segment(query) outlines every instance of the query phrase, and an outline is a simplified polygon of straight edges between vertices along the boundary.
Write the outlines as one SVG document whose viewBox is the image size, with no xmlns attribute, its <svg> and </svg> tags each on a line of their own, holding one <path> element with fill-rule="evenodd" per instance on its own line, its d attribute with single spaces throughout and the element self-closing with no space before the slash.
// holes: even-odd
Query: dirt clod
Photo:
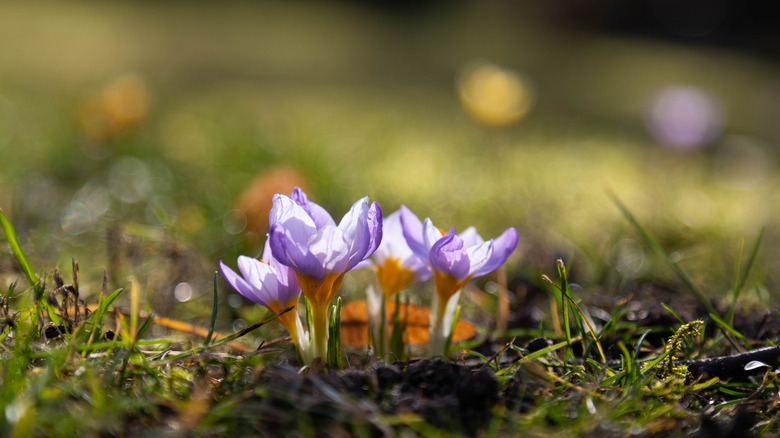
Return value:
<svg viewBox="0 0 780 438">
<path fill-rule="evenodd" d="M 373 434 L 384 435 L 387 427 L 376 419 L 384 415 L 416 414 L 433 426 L 459 430 L 466 434 L 471 435 L 484 428 L 494 406 L 499 400 L 499 383 L 491 368 L 487 367 L 476 370 L 454 363 L 436 359 L 386 364 L 381 362 L 366 370 L 331 371 L 321 374 L 301 375 L 286 367 L 268 367 L 261 377 L 267 389 L 266 393 L 247 402 L 265 406 L 257 412 L 278 412 L 276 416 L 260 419 L 264 424 L 273 423 L 278 427 L 299 428 L 307 424 L 320 428 L 349 424 L 360 424 Z M 298 413 L 294 416 L 283 413 L 292 407 Z M 301 421 L 301 414 L 308 418 Z"/>
</svg>

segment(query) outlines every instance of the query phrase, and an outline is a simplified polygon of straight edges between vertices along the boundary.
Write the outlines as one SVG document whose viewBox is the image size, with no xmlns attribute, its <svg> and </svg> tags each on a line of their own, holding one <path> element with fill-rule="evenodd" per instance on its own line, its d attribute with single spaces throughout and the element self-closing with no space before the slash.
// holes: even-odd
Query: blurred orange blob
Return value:
<svg viewBox="0 0 780 438">
<path fill-rule="evenodd" d="M 457 82 L 457 90 L 463 109 L 472 119 L 483 124 L 491 126 L 505 126 L 518 122 L 529 112 L 535 102 L 535 93 L 529 80 L 517 73 L 490 63 L 479 63 L 466 66 L 460 72 Z"/>
<path fill-rule="evenodd" d="M 86 136 L 91 140 L 99 142 L 109 141 L 121 133 L 136 128 L 147 115 L 149 108 L 149 96 L 146 84 L 142 78 L 135 74 L 126 74 L 115 79 L 98 93 L 88 98 L 82 108 L 80 115 L 81 127 Z"/>
<path fill-rule="evenodd" d="M 344 345 L 360 347 L 369 345 L 367 305 L 365 299 L 348 303 L 342 306 L 341 313 L 341 340 Z M 406 327 L 403 338 L 406 345 L 416 345 L 428 343 L 430 320 L 430 309 L 419 305 L 402 303 L 399 313 L 399 319 Z M 459 342 L 473 338 L 476 334 L 475 328 L 472 324 L 460 319 L 456 325 L 452 338 L 452 342 Z M 386 303 L 387 320 L 391 330 L 393 326 L 392 322 L 396 304 L 390 301 Z"/>
<path fill-rule="evenodd" d="M 261 240 L 260 237 L 265 235 L 269 226 L 269 214 L 273 204 L 273 195 L 278 193 L 288 195 L 292 192 L 296 185 L 305 191 L 309 190 L 307 179 L 300 171 L 290 167 L 280 166 L 265 171 L 254 178 L 238 199 L 236 206 L 246 217 L 247 221 L 246 225 L 247 239 L 251 241 Z"/>
</svg>

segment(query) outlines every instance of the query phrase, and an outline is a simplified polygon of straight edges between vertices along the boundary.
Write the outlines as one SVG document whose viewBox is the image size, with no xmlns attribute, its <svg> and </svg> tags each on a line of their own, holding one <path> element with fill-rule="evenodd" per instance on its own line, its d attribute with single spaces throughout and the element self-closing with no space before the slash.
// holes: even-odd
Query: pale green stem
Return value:
<svg viewBox="0 0 780 438">
<path fill-rule="evenodd" d="M 297 338 L 298 342 L 296 344 L 297 347 L 304 365 L 311 365 L 313 359 L 312 354 L 313 353 L 310 345 L 310 341 L 307 334 L 303 328 L 300 318 L 296 314 L 296 318 Z"/>
<path fill-rule="evenodd" d="M 375 355 L 382 357 L 388 349 L 389 341 L 389 329 L 386 316 L 385 300 L 385 296 L 381 289 L 370 285 L 367 289 L 367 307 L 370 327 L 373 338 L 372 340 L 374 345 Z"/>
<path fill-rule="evenodd" d="M 434 294 L 431 307 L 429 337 L 429 356 L 446 355 L 445 347 L 447 340 L 450 335 L 453 322 L 460 295 L 460 290 L 454 294 L 445 302 L 441 303 L 439 299 L 439 294 Z"/>
<path fill-rule="evenodd" d="M 445 332 L 444 315 L 447 307 L 447 303 L 440 303 L 438 294 L 434 294 L 431 307 L 429 335 L 429 355 L 434 356 L 443 355 L 446 336 Z"/>
<path fill-rule="evenodd" d="M 328 332 L 328 305 L 323 306 L 315 305 L 312 308 L 312 320 L 313 326 L 311 329 L 311 336 L 313 344 L 312 358 L 320 358 L 324 361 L 327 360 Z"/>
</svg>

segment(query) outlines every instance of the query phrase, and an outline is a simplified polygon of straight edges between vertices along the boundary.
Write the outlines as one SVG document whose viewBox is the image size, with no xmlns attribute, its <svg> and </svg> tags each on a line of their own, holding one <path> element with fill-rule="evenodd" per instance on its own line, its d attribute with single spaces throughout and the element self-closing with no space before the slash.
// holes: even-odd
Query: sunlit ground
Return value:
<svg viewBox="0 0 780 438">
<path fill-rule="evenodd" d="M 780 117 L 780 77 L 775 61 L 735 50 L 579 32 L 553 25 L 530 6 L 462 4 L 409 16 L 385 14 L 351 5 L 220 3 L 191 5 L 187 3 L 110 5 L 35 2 L 0 5 L 0 205 L 16 225 L 34 265 L 50 271 L 56 264 L 68 274 L 72 257 L 80 261 L 83 289 L 96 295 L 106 268 L 111 287 L 126 286 L 131 274 L 146 284 L 149 304 L 158 312 L 198 317 L 210 313 L 211 275 L 220 259 L 233 264 L 237 255 L 260 252 L 271 193 L 302 185 L 337 218 L 358 198 L 367 195 L 389 213 L 404 203 L 419 215 L 462 229 L 473 224 L 488 238 L 513 225 L 520 230 L 521 242 L 507 269 L 536 281 L 542 273 L 553 273 L 555 258 L 566 257 L 578 284 L 596 288 L 608 277 L 674 279 L 641 243 L 606 193 L 611 189 L 681 262 L 710 295 L 719 296 L 730 287 L 741 239 L 751 243 L 762 227 L 768 228 L 752 284 L 754 298 L 766 299 L 780 266 L 776 261 L 778 182 L 776 147 Z M 224 324 L 259 315 L 225 290 Z M 16 278 L 9 253 L 1 257 L 2 289 Z"/>
</svg>

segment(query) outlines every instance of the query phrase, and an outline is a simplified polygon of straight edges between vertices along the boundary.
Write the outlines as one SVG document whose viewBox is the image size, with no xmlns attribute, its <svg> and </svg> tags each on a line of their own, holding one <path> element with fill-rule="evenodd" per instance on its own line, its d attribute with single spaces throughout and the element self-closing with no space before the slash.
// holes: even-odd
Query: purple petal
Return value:
<svg viewBox="0 0 780 438">
<path fill-rule="evenodd" d="M 270 239 L 266 239 L 264 246 L 263 252 L 260 258 L 268 262 L 274 258 L 273 252 L 270 245 Z"/>
<path fill-rule="evenodd" d="M 373 254 L 373 258 L 378 265 L 382 265 L 386 259 L 393 258 L 400 261 L 401 266 L 415 274 L 415 281 L 423 281 L 432 276 L 430 269 L 425 262 L 412 252 L 403 234 L 403 227 L 401 221 L 401 210 L 398 210 L 385 217 L 381 221 L 382 233 L 381 243 Z M 374 263 L 361 262 L 356 267 L 374 266 Z"/>
<path fill-rule="evenodd" d="M 303 190 L 296 186 L 290 197 L 307 212 L 314 222 L 318 230 L 329 225 L 335 225 L 335 222 L 329 213 L 321 206 L 311 201 L 309 201 L 307 196 Z"/>
<path fill-rule="evenodd" d="M 423 224 L 422 234 L 423 236 L 423 242 L 426 248 L 430 250 L 437 241 L 441 240 L 444 236 L 451 235 L 456 235 L 452 232 L 443 235 L 441 230 L 435 226 L 429 218 L 426 218 Z M 462 243 L 463 241 L 458 236 L 458 241 Z"/>
<path fill-rule="evenodd" d="M 268 307 L 268 304 L 261 299 L 256 293 L 253 287 L 246 282 L 242 277 L 237 274 L 230 268 L 221 261 L 220 262 L 220 269 L 223 276 L 230 286 L 246 298 L 261 305 Z"/>
<path fill-rule="evenodd" d="M 307 249 L 308 242 L 296 242 L 286 228 L 278 224 L 273 224 L 269 231 L 269 236 L 270 246 L 275 259 L 282 264 L 291 268 L 300 273 L 319 279 L 323 279 L 325 275 L 323 265 L 318 258 Z"/>
<path fill-rule="evenodd" d="M 363 257 L 364 259 L 371 256 L 381 244 L 383 237 L 383 232 L 384 226 L 382 209 L 375 201 L 371 206 L 368 213 L 367 222 L 370 239 L 367 251 L 366 252 Z"/>
<path fill-rule="evenodd" d="M 290 196 L 291 200 L 292 199 L 298 204 L 302 206 L 306 205 L 309 201 L 307 196 L 303 190 L 300 187 L 296 186 Z"/>
<path fill-rule="evenodd" d="M 429 251 L 423 241 L 423 224 L 413 212 L 403 205 L 400 206 L 400 218 L 403 230 L 403 235 L 410 249 L 423 261 L 427 261 L 429 256 Z"/>
<path fill-rule="evenodd" d="M 417 256 L 412 256 L 406 260 L 402 262 L 402 265 L 413 272 L 414 272 L 415 276 L 415 282 L 420 282 L 426 280 L 432 276 L 432 273 L 428 265 L 421 260 Z"/>
<path fill-rule="evenodd" d="M 254 287 L 259 289 L 264 287 L 265 278 L 268 273 L 267 270 L 257 265 L 262 265 L 262 263 L 256 259 L 245 256 L 239 256 L 237 262 L 240 274 L 247 283 Z M 271 268 L 267 266 L 267 268 Z"/>
<path fill-rule="evenodd" d="M 274 271 L 270 265 L 261 262 L 256 259 L 245 256 L 239 256 L 238 261 L 238 267 L 245 281 L 254 288 L 255 295 L 260 298 L 263 302 L 268 303 L 278 300 L 278 280 Z"/>
<path fill-rule="evenodd" d="M 470 246 L 466 248 L 466 253 L 469 259 L 469 274 L 473 275 L 481 269 L 491 258 L 494 250 L 494 241 L 490 241 L 481 243 L 474 246 Z"/>
<path fill-rule="evenodd" d="M 430 261 L 432 268 L 436 271 L 445 273 L 456 279 L 465 279 L 469 274 L 470 263 L 465 251 L 463 249 L 463 242 L 457 235 L 447 235 L 436 242 L 432 247 L 430 253 Z"/>
<path fill-rule="evenodd" d="M 368 207 L 368 198 L 364 197 L 354 203 L 350 210 L 344 215 L 337 228 L 342 231 L 345 239 L 349 242 L 351 256 L 364 254 L 369 243 L 370 238 L 367 223 Z"/>
<path fill-rule="evenodd" d="M 383 217 L 382 222 L 382 238 L 380 244 L 373 254 L 374 259 L 380 264 L 388 257 L 393 257 L 402 259 L 413 256 L 413 253 L 409 247 L 403 234 L 403 230 L 400 217 L 400 210 L 394 212 L 387 216 Z"/>
<path fill-rule="evenodd" d="M 480 276 L 488 273 L 496 269 L 503 264 L 514 250 L 517 245 L 519 238 L 518 231 L 514 228 L 509 228 L 497 238 L 493 240 L 493 252 L 489 260 L 480 268 L 474 273 L 474 276 Z"/>
<path fill-rule="evenodd" d="M 300 295 L 301 289 L 299 285 L 294 271 L 290 268 L 282 264 L 278 261 L 272 258 L 269 263 L 275 272 L 278 283 L 278 298 L 280 303 L 282 304 L 286 303 Z"/>
<path fill-rule="evenodd" d="M 471 226 L 465 230 L 461 233 L 459 235 L 464 242 L 465 246 L 475 246 L 484 242 L 484 240 L 478 233 L 475 227 Z"/>
<path fill-rule="evenodd" d="M 350 253 L 350 261 L 344 270 L 347 271 L 353 269 L 360 263 L 372 255 L 377 249 L 382 239 L 383 226 L 381 209 L 375 201 L 368 210 L 365 216 L 365 219 L 360 221 L 359 226 L 363 228 L 363 232 L 358 233 L 357 236 L 360 236 L 360 240 L 353 242 Z"/>
<path fill-rule="evenodd" d="M 350 261 L 351 256 L 350 247 L 350 243 L 342 231 L 338 228 L 334 226 L 327 226 L 321 230 L 309 244 L 308 248 L 309 252 L 319 260 L 319 266 L 325 273 L 330 272 L 343 272 Z"/>
<path fill-rule="evenodd" d="M 269 222 L 271 225 L 278 224 L 282 225 L 293 237 L 297 241 L 305 244 L 317 231 L 317 227 L 312 219 L 304 209 L 289 197 L 277 194 L 273 199 L 273 206 L 269 215 Z"/>
<path fill-rule="evenodd" d="M 361 261 L 355 265 L 352 269 L 361 269 L 372 268 L 377 265 L 370 259 L 366 259 L 362 261 Z"/>
</svg>

